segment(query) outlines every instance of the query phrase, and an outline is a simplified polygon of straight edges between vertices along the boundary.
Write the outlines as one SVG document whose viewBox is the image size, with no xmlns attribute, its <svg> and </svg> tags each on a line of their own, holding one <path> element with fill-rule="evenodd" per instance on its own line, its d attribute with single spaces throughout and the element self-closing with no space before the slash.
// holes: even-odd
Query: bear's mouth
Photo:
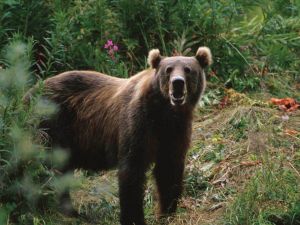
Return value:
<svg viewBox="0 0 300 225">
<path fill-rule="evenodd" d="M 171 80 L 170 85 L 170 89 L 169 93 L 171 104 L 174 106 L 179 106 L 184 104 L 185 102 L 186 90 L 185 79 L 181 76 L 174 76 Z"/>
<path fill-rule="evenodd" d="M 173 106 L 177 106 L 184 105 L 185 103 L 185 94 L 183 94 L 171 93 L 170 95 L 170 99 L 171 103 Z"/>
</svg>

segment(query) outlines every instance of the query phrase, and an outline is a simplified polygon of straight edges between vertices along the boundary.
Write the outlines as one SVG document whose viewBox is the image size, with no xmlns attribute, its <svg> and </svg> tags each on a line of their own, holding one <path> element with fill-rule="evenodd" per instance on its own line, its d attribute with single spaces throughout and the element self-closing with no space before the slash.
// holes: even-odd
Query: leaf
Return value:
<svg viewBox="0 0 300 225">
<path fill-rule="evenodd" d="M 280 109 L 287 112 L 291 112 L 297 110 L 299 107 L 300 109 L 300 104 L 296 102 L 296 100 L 292 98 L 286 97 L 288 98 L 281 98 L 283 99 L 276 98 L 272 98 L 270 99 L 271 103 L 272 103 L 279 106 L 279 110 Z"/>
<path fill-rule="evenodd" d="M 285 129 L 284 132 L 285 134 L 294 136 L 299 134 L 299 131 L 298 131 L 291 129 Z"/>
<path fill-rule="evenodd" d="M 222 110 L 224 108 L 228 105 L 229 101 L 229 97 L 227 95 L 225 96 L 224 97 L 220 102 L 219 106 Z"/>
</svg>

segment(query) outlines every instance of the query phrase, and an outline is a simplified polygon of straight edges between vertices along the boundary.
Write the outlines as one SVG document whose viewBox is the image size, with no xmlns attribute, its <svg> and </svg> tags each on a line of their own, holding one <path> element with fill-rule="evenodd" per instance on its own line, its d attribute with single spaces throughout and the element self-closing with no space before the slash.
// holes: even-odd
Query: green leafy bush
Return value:
<svg viewBox="0 0 300 225">
<path fill-rule="evenodd" d="M 75 67 L 77 69 L 93 69 L 112 74 L 113 69 L 108 63 L 113 59 L 109 58 L 104 46 L 107 40 L 111 39 L 115 42 L 118 43 L 122 30 L 116 18 L 116 13 L 111 10 L 107 1 L 103 0 L 98 1 L 92 0 L 87 1 L 75 1 L 67 8 L 63 6 L 57 6 L 53 15 L 54 29 L 49 40 L 51 44 L 50 53 L 55 53 L 52 55 L 54 59 L 60 58 L 61 64 L 67 66 L 67 69 L 71 69 Z M 122 74 L 114 74 L 117 75 L 122 76 Z"/>
<path fill-rule="evenodd" d="M 36 96 L 29 105 L 24 104 L 23 99 L 25 93 L 28 89 L 29 80 L 31 75 L 28 71 L 30 64 L 29 58 L 32 45 L 30 43 L 26 45 L 13 39 L 5 51 L 5 68 L 0 69 L 0 172 L 0 224 L 5 224 L 9 221 L 27 225 L 37 218 L 42 209 L 54 207 L 56 203 L 56 196 L 73 182 L 69 175 L 61 177 L 57 177 L 53 168 L 60 168 L 67 157 L 64 152 L 57 150 L 46 151 L 46 148 L 42 144 L 46 142 L 45 137 L 42 132 L 38 132 L 38 124 L 41 118 L 48 116 L 55 111 L 55 106 L 47 102 Z"/>
<path fill-rule="evenodd" d="M 127 0 L 113 1 L 109 0 L 45 1 L 7 1 L 0 2 L 0 23 L 2 27 L 0 31 L 0 47 L 4 46 L 16 31 L 26 38 L 34 38 L 34 54 L 35 62 L 32 69 L 41 77 L 47 77 L 66 70 L 77 69 L 90 69 L 100 71 L 117 76 L 124 77 L 135 73 L 146 67 L 146 57 L 150 48 L 159 48 L 164 55 L 177 54 L 193 55 L 197 48 L 202 45 L 206 45 L 211 48 L 214 56 L 214 64 L 209 74 L 213 74 L 219 77 L 218 82 L 222 82 L 228 87 L 232 87 L 240 91 L 257 89 L 268 78 L 267 73 L 281 73 L 288 70 L 295 74 L 300 64 L 299 53 L 300 49 L 299 26 L 299 3 L 295 1 L 284 1 L 280 0 L 272 1 L 263 0 L 255 1 L 197 1 L 193 0 L 183 1 L 163 1 L 159 0 L 135 1 Z M 119 47 L 117 60 L 112 60 L 103 46 L 108 40 L 113 40 Z"/>
</svg>

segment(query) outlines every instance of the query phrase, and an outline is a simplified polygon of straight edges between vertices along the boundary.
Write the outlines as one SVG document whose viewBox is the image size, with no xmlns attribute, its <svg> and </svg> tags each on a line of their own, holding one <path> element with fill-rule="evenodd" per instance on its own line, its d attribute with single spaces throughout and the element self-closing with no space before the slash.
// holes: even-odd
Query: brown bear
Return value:
<svg viewBox="0 0 300 225">
<path fill-rule="evenodd" d="M 179 198 L 182 192 L 182 184 L 186 153 L 188 149 L 191 135 L 191 127 L 193 110 L 205 88 L 205 79 L 204 68 L 212 63 L 212 57 L 210 51 L 207 47 L 199 47 L 195 57 L 176 56 L 172 57 L 162 57 L 157 49 L 149 51 L 148 62 L 151 67 L 127 79 L 122 79 L 91 71 L 71 71 L 63 73 L 45 80 L 45 97 L 53 101 L 59 106 L 59 110 L 53 118 L 43 121 L 41 125 L 49 135 L 51 142 L 64 148 L 71 154 L 66 169 L 80 168 L 99 171 L 117 167 L 118 171 L 120 204 L 121 210 L 120 221 L 122 225 L 145 225 L 143 203 L 145 180 L 145 173 L 151 164 L 154 164 L 154 176 L 156 180 L 161 216 L 175 212 Z"/>
</svg>

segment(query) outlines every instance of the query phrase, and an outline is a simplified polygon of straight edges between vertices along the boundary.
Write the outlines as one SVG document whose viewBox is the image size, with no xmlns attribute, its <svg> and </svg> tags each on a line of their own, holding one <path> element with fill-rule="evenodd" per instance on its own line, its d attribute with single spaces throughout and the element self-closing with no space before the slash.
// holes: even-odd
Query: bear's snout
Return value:
<svg viewBox="0 0 300 225">
<path fill-rule="evenodd" d="M 173 105 L 183 105 L 185 102 L 185 96 L 186 90 L 185 79 L 181 76 L 176 76 L 171 79 L 170 96 L 172 106 Z"/>
</svg>

